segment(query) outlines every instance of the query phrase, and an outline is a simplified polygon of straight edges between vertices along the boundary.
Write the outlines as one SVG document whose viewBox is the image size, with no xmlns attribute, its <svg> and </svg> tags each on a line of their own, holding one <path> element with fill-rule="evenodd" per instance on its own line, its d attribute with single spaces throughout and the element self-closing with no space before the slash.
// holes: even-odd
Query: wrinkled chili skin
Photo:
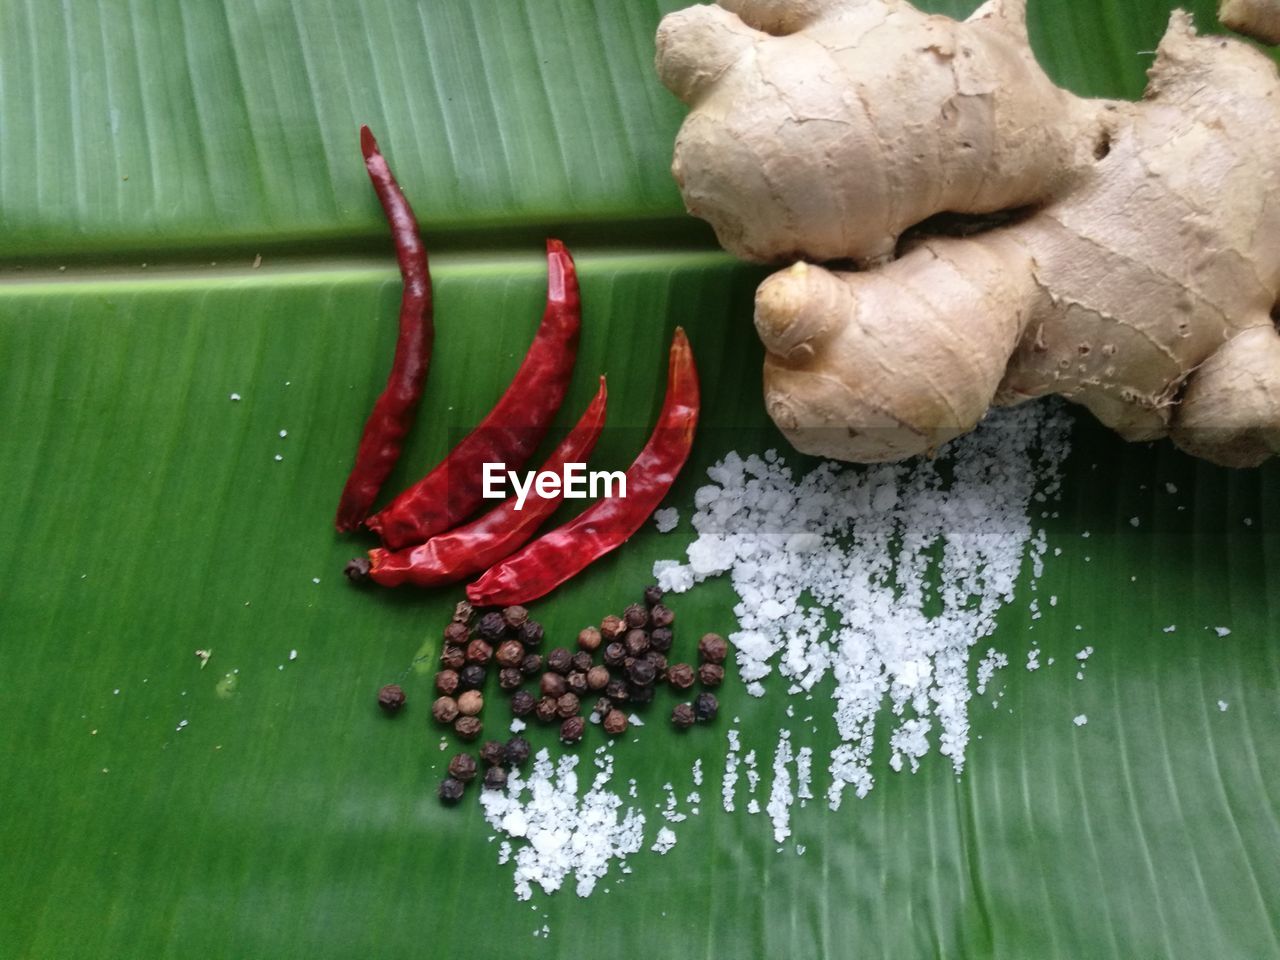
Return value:
<svg viewBox="0 0 1280 960">
<path fill-rule="evenodd" d="M 561 494 L 545 499 L 531 489 L 521 510 L 516 510 L 516 497 L 511 497 L 473 522 L 436 536 L 418 546 L 399 551 L 376 549 L 369 551 L 370 568 L 367 577 L 384 586 L 396 586 L 407 583 L 423 587 L 452 583 L 479 573 L 518 550 L 560 504 Z M 598 392 L 578 423 L 543 465 L 542 471 L 562 474 L 565 463 L 587 461 L 600 435 L 606 418 L 607 394 L 605 378 L 601 377 Z"/>
<path fill-rule="evenodd" d="M 692 352 L 683 330 L 677 327 L 670 352 L 667 393 L 657 424 L 644 448 L 626 473 L 626 497 L 602 498 L 572 520 L 529 544 L 517 553 L 493 567 L 466 589 L 469 600 L 476 605 L 522 604 L 541 597 L 629 539 L 651 515 L 671 487 L 690 453 L 699 413 L 699 385 Z"/>
<path fill-rule="evenodd" d="M 380 536 L 386 549 L 396 550 L 422 542 L 461 523 L 482 504 L 483 466 L 486 462 L 505 463 L 507 470 L 517 470 L 528 461 L 551 425 L 568 389 L 577 353 L 581 310 L 580 294 L 573 259 L 560 240 L 547 239 L 547 300 L 541 325 L 511 385 L 483 421 L 449 453 L 443 462 L 417 483 L 399 495 L 389 506 L 365 523 Z"/>
<path fill-rule="evenodd" d="M 342 493 L 334 523 L 340 532 L 354 531 L 365 521 L 381 488 L 399 458 L 403 441 L 413 424 L 429 364 L 434 336 L 432 293 L 427 254 L 420 237 L 416 218 L 367 125 L 361 127 L 361 142 L 366 168 L 391 228 L 403 283 L 397 343 L 389 379 L 365 424 L 353 466 Z"/>
</svg>

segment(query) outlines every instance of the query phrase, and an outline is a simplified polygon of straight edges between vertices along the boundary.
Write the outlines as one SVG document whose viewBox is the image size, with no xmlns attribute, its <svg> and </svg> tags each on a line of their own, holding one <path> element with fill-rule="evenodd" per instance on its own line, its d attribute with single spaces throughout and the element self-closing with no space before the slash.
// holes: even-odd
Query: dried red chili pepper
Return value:
<svg viewBox="0 0 1280 960">
<path fill-rule="evenodd" d="M 479 426 L 460 442 L 431 473 L 398 496 L 388 507 L 367 521 L 366 525 L 380 535 L 386 548 L 396 550 L 418 543 L 453 527 L 473 513 L 482 502 L 482 473 L 484 462 L 504 463 L 509 470 L 523 466 L 542 440 L 565 396 L 576 357 L 580 325 L 580 294 L 572 257 L 559 240 L 547 239 L 548 285 L 546 306 L 541 325 L 511 385 Z"/>
<path fill-rule="evenodd" d="M 670 352 L 667 392 L 658 423 L 644 448 L 626 473 L 626 497 L 611 497 L 599 500 L 576 518 L 536 540 L 492 568 L 466 589 L 472 604 L 490 606 L 528 602 L 541 597 L 629 539 L 652 514 L 674 482 L 691 449 L 699 411 L 699 385 L 692 352 L 683 330 L 677 327 Z"/>
<path fill-rule="evenodd" d="M 367 171 L 392 230 L 403 284 L 397 343 L 391 373 L 364 427 L 353 467 L 342 492 L 335 522 L 338 531 L 355 530 L 365 520 L 380 489 L 398 459 L 403 440 L 412 425 L 429 364 L 433 339 L 432 292 L 426 251 L 419 236 L 416 218 L 367 125 L 361 127 L 361 146 Z"/>
<path fill-rule="evenodd" d="M 385 587 L 409 583 L 424 587 L 454 582 L 481 572 L 519 549 L 559 505 L 562 496 L 542 497 L 532 488 L 520 510 L 516 509 L 517 498 L 512 497 L 473 522 L 438 535 L 418 546 L 394 552 L 379 548 L 369 551 L 368 577 Z M 605 378 L 601 377 L 598 393 L 577 424 L 541 468 L 543 472 L 562 474 L 565 463 L 586 461 L 595 445 L 604 426 L 607 398 Z"/>
</svg>

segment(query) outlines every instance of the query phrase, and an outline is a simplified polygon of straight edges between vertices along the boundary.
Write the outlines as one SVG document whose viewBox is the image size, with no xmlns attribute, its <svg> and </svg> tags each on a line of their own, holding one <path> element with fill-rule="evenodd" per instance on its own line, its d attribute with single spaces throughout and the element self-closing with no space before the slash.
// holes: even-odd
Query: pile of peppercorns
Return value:
<svg viewBox="0 0 1280 960">
<path fill-rule="evenodd" d="M 484 742 L 479 754 L 486 767 L 482 782 L 485 790 L 503 790 L 507 782 L 507 767 L 520 767 L 527 761 L 531 753 L 531 746 L 526 739 L 516 736 L 504 743 L 492 740 Z M 438 790 L 439 797 L 446 803 L 456 803 L 464 794 L 466 785 L 476 777 L 478 770 L 476 759 L 467 753 L 458 753 L 449 761 L 448 776 L 442 781 Z"/>
<path fill-rule="evenodd" d="M 543 723 L 559 722 L 559 737 L 566 745 L 581 742 L 587 727 L 581 709 L 588 698 L 597 697 L 590 710 L 610 738 L 628 730 L 627 707 L 648 705 L 654 698 L 657 684 L 665 681 L 680 695 L 699 683 L 705 688 L 717 687 L 723 682 L 727 643 L 719 634 L 705 634 L 698 644 L 699 667 L 667 662 L 674 640 L 675 613 L 662 603 L 663 592 L 655 585 L 644 590 L 644 603 L 629 604 L 621 617 L 612 615 L 578 632 L 576 653 L 562 647 L 540 655 L 545 630 L 522 605 L 479 614 L 465 601 L 458 604 L 451 622 L 445 629 L 440 671 L 434 676 L 438 696 L 431 708 L 436 723 L 451 725 L 461 739 L 472 742 L 482 733 L 483 688 L 491 661 L 498 663 L 498 686 L 511 694 L 512 712 L 519 718 L 532 717 Z M 502 789 L 506 782 L 506 765 L 519 765 L 528 756 L 529 742 L 517 736 L 507 743 L 485 742 L 480 755 L 488 767 L 483 781 L 486 789 Z M 680 731 L 715 718 L 718 708 L 717 696 L 705 689 L 690 703 L 677 704 L 672 713 L 672 723 Z M 470 754 L 459 754 L 449 763 L 449 777 L 440 786 L 440 797 L 447 802 L 456 802 L 478 768 Z M 394 684 L 379 691 L 379 704 L 393 714 L 404 704 L 404 692 Z M 521 688 L 525 682 L 536 679 L 537 693 Z"/>
</svg>

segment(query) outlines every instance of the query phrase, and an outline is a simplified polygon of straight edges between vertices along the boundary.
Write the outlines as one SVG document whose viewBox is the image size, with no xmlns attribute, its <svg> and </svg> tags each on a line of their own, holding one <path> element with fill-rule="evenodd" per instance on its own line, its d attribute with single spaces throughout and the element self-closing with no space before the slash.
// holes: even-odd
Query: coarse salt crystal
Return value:
<svg viewBox="0 0 1280 960">
<path fill-rule="evenodd" d="M 1074 725 L 1078 727 L 1084 726 L 1088 721 L 1087 715 L 1081 714 L 1074 717 L 1073 720 Z"/>
<path fill-rule="evenodd" d="M 678 526 L 679 520 L 679 512 L 675 507 L 656 510 L 653 515 L 653 519 L 657 530 L 661 533 L 667 533 L 672 531 Z"/>
</svg>

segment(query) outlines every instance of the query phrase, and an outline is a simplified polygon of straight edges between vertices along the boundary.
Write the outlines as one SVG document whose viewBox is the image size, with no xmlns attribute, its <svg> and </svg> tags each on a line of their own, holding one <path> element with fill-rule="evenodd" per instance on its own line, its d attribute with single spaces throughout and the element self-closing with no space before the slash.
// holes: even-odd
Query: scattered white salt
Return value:
<svg viewBox="0 0 1280 960">
<path fill-rule="evenodd" d="M 292 661 L 296 660 L 298 656 L 298 651 L 295 649 L 291 649 L 289 655 L 289 660 Z"/>
<path fill-rule="evenodd" d="M 1217 703 L 1218 708 L 1221 712 L 1225 712 L 1228 708 L 1229 705 L 1227 701 L 1222 700 L 1218 700 Z"/>
<path fill-rule="evenodd" d="M 984 694 L 996 670 L 1002 669 L 1008 665 L 1008 659 L 1006 655 L 997 651 L 993 648 L 989 648 L 985 656 L 979 662 L 977 669 L 977 680 L 976 693 L 980 695 Z"/>
<path fill-rule="evenodd" d="M 1165 488 L 1166 492 L 1170 494 L 1175 494 L 1179 491 L 1176 485 L 1172 483 L 1166 483 Z"/>
<path fill-rule="evenodd" d="M 847 786 L 863 797 L 873 786 L 872 761 L 878 736 L 888 738 L 902 765 L 935 747 L 962 771 L 969 734 L 969 649 L 995 630 L 997 612 L 1011 600 L 1023 575 L 1038 576 L 1050 548 L 1045 533 L 1032 527 L 1029 510 L 1035 493 L 1059 496 L 1070 423 L 1059 404 L 1034 404 L 994 411 L 977 431 L 946 446 L 937 459 L 856 467 L 827 462 L 798 478 L 778 455 L 742 457 L 732 452 L 707 470 L 711 483 L 697 490 L 691 524 L 698 536 L 686 551 L 686 562 L 659 560 L 652 572 L 663 589 L 678 593 L 709 577 L 727 574 L 739 600 L 734 609 L 740 628 L 729 637 L 746 691 L 762 696 L 766 679 L 776 672 L 787 687 L 809 692 L 827 676 L 834 677 L 834 722 L 841 742 L 830 754 L 828 804 L 837 807 Z M 732 808 L 732 790 L 725 791 L 726 806 Z"/>
<path fill-rule="evenodd" d="M 1232 633 L 1231 629 L 1223 626 L 1218 626 L 1213 628 L 1216 635 L 1220 638 L 1226 637 Z"/>
<path fill-rule="evenodd" d="M 1037 648 L 1029 651 L 1028 650 L 1026 668 L 1029 671 L 1034 671 L 1039 669 L 1040 665 L 1039 660 L 1040 650 Z"/>
<path fill-rule="evenodd" d="M 278 436 L 282 439 L 288 437 L 288 430 L 282 429 L 278 432 Z"/>
<path fill-rule="evenodd" d="M 667 533 L 672 531 L 678 526 L 679 520 L 679 512 L 675 507 L 656 510 L 653 515 L 655 525 L 660 533 Z"/>
<path fill-rule="evenodd" d="M 1176 625 L 1170 624 L 1172 625 L 1165 626 L 1162 631 L 1163 633 L 1170 634 L 1174 633 L 1176 630 Z"/>
<path fill-rule="evenodd" d="M 532 770 L 526 775 L 518 769 L 511 772 L 506 791 L 484 791 L 479 798 L 488 824 L 513 840 L 515 864 L 515 892 L 518 899 L 529 900 L 535 884 L 548 893 L 556 891 L 573 873 L 577 895 L 587 897 L 615 859 L 625 870 L 625 857 L 642 849 L 645 819 L 641 812 L 624 805 L 621 797 L 607 789 L 613 773 L 612 760 L 606 756 L 604 767 L 596 775 L 588 792 L 578 797 L 577 755 L 564 755 L 554 765 L 546 748 L 538 751 Z"/>
<path fill-rule="evenodd" d="M 677 841 L 677 837 L 673 830 L 663 827 L 658 830 L 654 843 L 649 849 L 663 855 L 673 848 Z"/>
<path fill-rule="evenodd" d="M 1134 516 L 1129 519 L 1129 523 L 1132 527 L 1137 528 L 1140 524 L 1140 519 L 1138 516 Z"/>
<path fill-rule="evenodd" d="M 695 786 L 701 786 L 703 782 L 703 775 L 702 762 L 701 757 L 695 760 L 692 769 L 692 778 Z"/>
<path fill-rule="evenodd" d="M 241 395 L 234 392 L 229 395 L 229 399 L 234 402 L 237 402 L 241 400 Z"/>
<path fill-rule="evenodd" d="M 1075 676 L 1078 681 L 1082 681 L 1085 675 L 1082 671 L 1078 671 Z"/>
<path fill-rule="evenodd" d="M 513 718 L 509 728 L 510 732 L 515 733 L 519 733 L 526 729 L 527 725 L 524 721 L 518 718 Z"/>
<path fill-rule="evenodd" d="M 281 454 L 277 454 L 273 457 L 276 462 L 280 462 L 283 460 L 283 456 Z"/>
<path fill-rule="evenodd" d="M 1073 717 L 1073 723 L 1078 727 L 1085 725 L 1088 721 L 1087 715 L 1083 714 Z"/>
<path fill-rule="evenodd" d="M 754 795 L 758 787 L 760 780 L 760 776 L 757 764 L 757 756 L 755 750 L 751 750 L 744 755 L 743 760 L 743 765 L 745 766 L 748 785 L 748 790 L 749 794 Z"/>
<path fill-rule="evenodd" d="M 735 808 L 735 799 L 736 789 L 739 778 L 738 766 L 740 762 L 739 758 L 740 742 L 737 729 L 731 728 L 728 732 L 727 736 L 729 747 L 726 757 L 724 772 L 722 778 L 722 802 L 725 812 L 733 812 Z"/>
<path fill-rule="evenodd" d="M 773 777 L 767 809 L 773 826 L 773 834 L 775 842 L 780 843 L 791 834 L 790 823 L 790 808 L 794 801 L 794 797 L 789 766 L 793 758 L 789 731 L 780 731 L 779 740 L 773 757 Z"/>
<path fill-rule="evenodd" d="M 806 746 L 798 749 L 796 753 L 797 795 L 802 807 L 808 799 L 814 799 L 811 790 L 812 768 L 812 748 Z"/>
<path fill-rule="evenodd" d="M 1087 646 L 1076 653 L 1075 658 L 1079 661 L 1087 661 L 1094 651 L 1093 646 Z"/>
<path fill-rule="evenodd" d="M 318 577 L 313 577 L 312 579 L 312 583 L 315 584 L 320 584 L 322 580 Z"/>
<path fill-rule="evenodd" d="M 633 713 L 628 716 L 628 721 L 631 726 L 638 727 L 644 726 L 644 721 L 637 714 Z"/>
</svg>

